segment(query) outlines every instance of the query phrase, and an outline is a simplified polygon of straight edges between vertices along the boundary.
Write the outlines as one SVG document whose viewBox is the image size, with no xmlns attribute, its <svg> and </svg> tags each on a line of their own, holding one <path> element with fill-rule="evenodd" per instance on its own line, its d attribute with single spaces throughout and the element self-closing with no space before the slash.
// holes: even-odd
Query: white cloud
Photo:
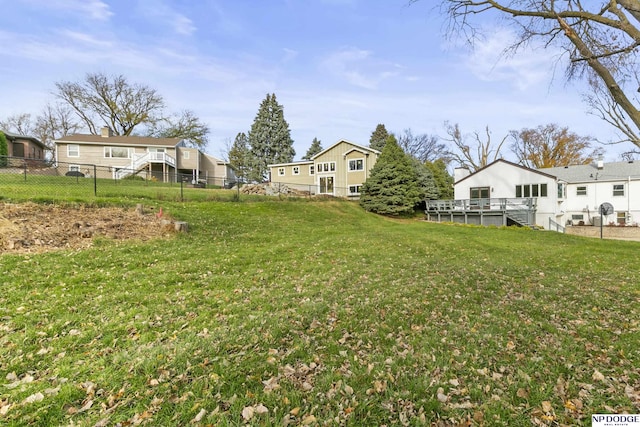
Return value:
<svg viewBox="0 0 640 427">
<path fill-rule="evenodd" d="M 46 1 L 34 0 L 27 0 L 36 7 L 41 8 L 45 8 L 64 11 L 65 12 L 79 13 L 93 20 L 106 21 L 110 19 L 114 14 L 110 9 L 109 5 L 100 0 L 50 0 Z"/>
<path fill-rule="evenodd" d="M 192 20 L 169 5 L 167 2 L 158 0 L 145 0 L 140 3 L 140 8 L 147 16 L 153 20 L 159 20 L 172 28 L 175 33 L 187 36 L 193 34 L 197 29 Z"/>
<path fill-rule="evenodd" d="M 465 64 L 475 76 L 482 80 L 495 82 L 499 81 L 508 82 L 518 90 L 523 91 L 545 82 L 549 82 L 553 79 L 554 67 L 561 55 L 562 51 L 534 44 L 524 47 L 514 54 L 505 54 L 506 49 L 511 46 L 516 39 L 516 34 L 506 29 L 495 29 L 486 33 L 490 35 L 486 39 L 476 42 L 473 51 L 465 60 Z"/>
<path fill-rule="evenodd" d="M 333 53 L 326 57 L 322 62 L 322 67 L 333 75 L 343 79 L 352 85 L 367 89 L 376 89 L 382 81 L 398 74 L 397 70 L 398 66 L 374 58 L 371 51 L 348 47 Z"/>
</svg>

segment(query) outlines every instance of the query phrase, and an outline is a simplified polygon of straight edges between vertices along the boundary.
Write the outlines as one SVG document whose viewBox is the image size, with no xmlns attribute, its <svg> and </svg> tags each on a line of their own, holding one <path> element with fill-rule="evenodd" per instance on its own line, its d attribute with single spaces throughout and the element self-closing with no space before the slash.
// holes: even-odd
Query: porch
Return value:
<svg viewBox="0 0 640 427">
<path fill-rule="evenodd" d="M 175 172 L 176 166 L 176 162 L 175 158 L 163 152 L 151 151 L 141 155 L 133 155 L 130 167 L 119 169 L 115 172 L 115 179 L 122 179 L 132 175 L 136 174 L 145 169 L 152 175 L 156 175 L 165 181 L 170 172 Z"/>
<path fill-rule="evenodd" d="M 531 227 L 535 224 L 536 204 L 536 198 L 479 198 L 477 199 L 449 200 L 427 200 L 425 212 L 428 220 L 440 222 L 451 222 L 480 225 L 509 226 L 513 225 L 518 226 Z"/>
</svg>

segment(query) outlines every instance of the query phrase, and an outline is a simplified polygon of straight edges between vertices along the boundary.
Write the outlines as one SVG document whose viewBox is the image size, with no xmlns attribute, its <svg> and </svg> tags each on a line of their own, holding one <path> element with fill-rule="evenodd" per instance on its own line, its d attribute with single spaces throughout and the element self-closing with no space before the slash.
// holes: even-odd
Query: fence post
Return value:
<svg viewBox="0 0 640 427">
<path fill-rule="evenodd" d="M 94 196 L 97 196 L 97 167 L 94 163 L 93 167 L 93 171 L 94 189 Z"/>
<path fill-rule="evenodd" d="M 183 182 L 184 181 L 180 180 L 180 201 L 182 202 L 184 201 L 183 192 Z"/>
<path fill-rule="evenodd" d="M 26 161 L 23 161 L 24 171 L 24 179 L 26 183 L 27 180 L 27 165 Z"/>
</svg>

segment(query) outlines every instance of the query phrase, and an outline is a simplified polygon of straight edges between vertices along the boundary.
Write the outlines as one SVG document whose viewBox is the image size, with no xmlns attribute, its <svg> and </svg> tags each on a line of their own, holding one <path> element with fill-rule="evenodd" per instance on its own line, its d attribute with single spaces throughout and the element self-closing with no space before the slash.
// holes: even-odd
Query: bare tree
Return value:
<svg viewBox="0 0 640 427">
<path fill-rule="evenodd" d="M 530 168 L 541 168 L 580 164 L 586 164 L 601 156 L 603 152 L 601 147 L 591 150 L 591 138 L 577 135 L 566 127 L 561 127 L 556 124 L 549 124 L 533 129 L 523 129 L 519 131 L 511 131 L 510 135 L 513 142 L 511 148 L 518 159 L 519 163 Z"/>
<path fill-rule="evenodd" d="M 209 127 L 198 118 L 192 110 L 185 110 L 178 114 L 175 114 L 169 117 L 162 118 L 149 127 L 148 136 L 168 138 L 181 138 L 185 141 L 187 145 L 198 148 L 206 146 L 208 142 Z"/>
<path fill-rule="evenodd" d="M 98 134 L 102 126 L 109 126 L 118 135 L 130 135 L 136 127 L 141 124 L 152 125 L 160 119 L 164 104 L 163 98 L 156 90 L 144 85 L 129 83 L 127 79 L 121 75 L 110 78 L 100 73 L 88 73 L 83 82 L 59 82 L 55 84 L 57 89 L 56 96 L 74 111 L 92 134 Z"/>
<path fill-rule="evenodd" d="M 36 119 L 33 132 L 35 136 L 39 139 L 53 152 L 53 141 L 62 137 L 79 132 L 83 126 L 75 119 L 73 111 L 67 105 L 55 104 L 47 104 L 40 115 Z"/>
<path fill-rule="evenodd" d="M 448 159 L 448 152 L 446 144 L 439 142 L 440 138 L 438 136 L 425 134 L 414 135 L 411 129 L 409 128 L 404 130 L 398 139 L 398 143 L 405 153 L 417 159 L 424 164 L 426 161 L 432 162 L 438 159 Z"/>
<path fill-rule="evenodd" d="M 438 4 L 449 17 L 450 29 L 453 33 L 463 35 L 471 44 L 479 35 L 480 24 L 473 22 L 477 15 L 500 16 L 519 28 L 519 37 L 508 50 L 514 53 L 536 39 L 541 40 L 546 47 L 553 45 L 562 48 L 571 61 L 567 71 L 568 78 L 583 77 L 599 82 L 602 91 L 590 98 L 589 106 L 624 135 L 620 142 L 630 142 L 639 147 L 640 113 L 637 92 L 640 81 L 638 62 L 638 47 L 640 43 L 640 3 L 636 0 L 595 0 L 587 2 L 583 0 L 441 0 Z M 420 0 L 409 0 L 410 4 Z"/>
<path fill-rule="evenodd" d="M 21 135 L 29 136 L 33 133 L 34 127 L 31 118 L 31 114 L 25 113 L 14 115 L 8 117 L 4 120 L 0 120 L 0 130 L 4 130 Z"/>
<path fill-rule="evenodd" d="M 444 139 L 452 144 L 454 149 L 449 152 L 451 159 L 456 162 L 459 166 L 468 168 L 471 172 L 475 172 L 501 157 L 501 149 L 508 137 L 507 134 L 496 146 L 488 126 L 486 127 L 483 137 L 479 133 L 474 131 L 470 137 L 462 134 L 458 124 L 451 125 L 449 122 L 445 122 L 445 129 L 448 137 Z M 472 142 L 466 143 L 471 138 Z"/>
</svg>

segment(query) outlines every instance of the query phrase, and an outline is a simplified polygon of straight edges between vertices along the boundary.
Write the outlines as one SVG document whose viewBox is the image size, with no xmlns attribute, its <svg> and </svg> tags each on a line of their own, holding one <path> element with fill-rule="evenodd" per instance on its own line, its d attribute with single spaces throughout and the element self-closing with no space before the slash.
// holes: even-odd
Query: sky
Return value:
<svg viewBox="0 0 640 427">
<path fill-rule="evenodd" d="M 263 98 L 274 92 L 290 128 L 298 161 L 305 154 L 314 137 L 320 139 L 324 149 L 342 139 L 366 146 L 378 123 L 397 134 L 408 128 L 414 133 L 446 137 L 445 122 L 456 123 L 467 137 L 488 127 L 496 144 L 510 131 L 555 123 L 580 135 L 604 141 L 616 140 L 615 130 L 588 112 L 582 100 L 583 83 L 566 81 L 561 51 L 534 45 L 514 57 L 500 55 L 514 35 L 511 29 L 486 22 L 487 35 L 472 48 L 448 35 L 445 17 L 433 9 L 434 0 L 424 0 L 411 4 L 405 0 L 0 0 L 4 25 L 0 26 L 0 75 L 3 101 L 0 105 L 0 120 L 22 113 L 38 115 L 46 104 L 54 101 L 55 82 L 81 82 L 87 73 L 125 76 L 129 82 L 147 85 L 162 94 L 169 112 L 191 110 L 211 129 L 206 152 L 222 159 L 237 133 L 249 131 Z M 605 161 L 617 160 L 624 147 L 606 147 Z M 510 153 L 504 146 L 503 154 L 508 160 Z"/>
</svg>

